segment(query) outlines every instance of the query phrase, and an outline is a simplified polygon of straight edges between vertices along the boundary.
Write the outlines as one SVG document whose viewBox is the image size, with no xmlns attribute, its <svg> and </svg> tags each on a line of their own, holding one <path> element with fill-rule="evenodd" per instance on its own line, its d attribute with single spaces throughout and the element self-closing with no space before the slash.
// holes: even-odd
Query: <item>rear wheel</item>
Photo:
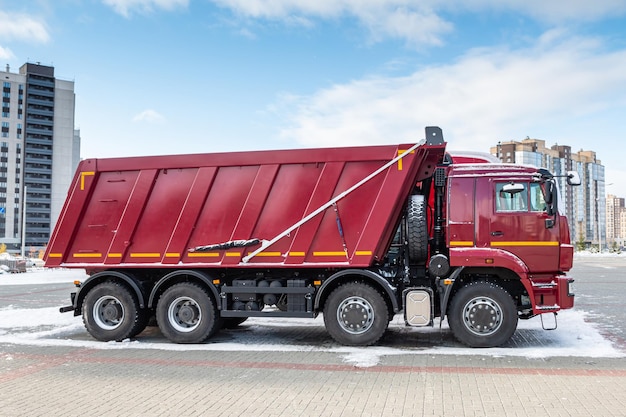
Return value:
<svg viewBox="0 0 626 417">
<path fill-rule="evenodd" d="M 157 323 L 164 336 L 169 340 L 176 343 L 201 343 L 217 332 L 221 324 L 215 304 L 206 291 L 196 284 L 184 282 L 172 286 L 163 293 L 158 302 L 156 312 Z"/>
<path fill-rule="evenodd" d="M 149 324 L 150 320 L 152 316 L 152 312 L 147 309 L 141 309 L 138 313 L 138 318 L 137 323 L 133 331 L 130 335 L 131 338 L 136 336 L 143 332 Z"/>
<path fill-rule="evenodd" d="M 120 284 L 113 282 L 104 282 L 91 289 L 85 297 L 83 305 L 83 321 L 88 332 L 96 339 L 102 341 L 120 341 L 134 336 L 143 331 L 147 322 L 146 313 L 139 309 L 138 301 L 132 292 Z"/>
<path fill-rule="evenodd" d="M 327 331 L 336 341 L 342 344 L 352 346 L 365 346 L 374 344 L 382 337 L 387 328 L 389 320 L 388 308 L 382 295 L 372 287 L 362 283 L 355 282 L 340 286 L 331 293 L 326 302 L 324 310 L 324 320 Z"/>
<path fill-rule="evenodd" d="M 508 292 L 496 284 L 484 281 L 477 281 L 460 288 L 452 300 L 448 315 L 448 322 L 455 337 L 462 343 L 472 347 L 492 347 L 499 346 L 507 342 L 516 330 L 518 320 L 517 311 L 514 301 Z"/>
</svg>

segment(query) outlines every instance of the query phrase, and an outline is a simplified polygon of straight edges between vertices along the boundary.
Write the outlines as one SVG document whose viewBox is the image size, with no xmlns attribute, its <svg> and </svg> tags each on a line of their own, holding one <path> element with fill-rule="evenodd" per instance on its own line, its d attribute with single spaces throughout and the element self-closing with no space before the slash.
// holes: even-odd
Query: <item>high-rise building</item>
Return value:
<svg viewBox="0 0 626 417">
<path fill-rule="evenodd" d="M 80 158 L 80 133 L 74 129 L 75 94 L 74 82 L 55 78 L 54 67 L 33 63 L 27 63 L 21 66 L 18 73 L 12 72 L 7 64 L 6 71 L 0 71 L 2 87 L 0 146 L 0 243 L 4 243 L 10 251 L 21 251 L 23 241 L 25 253 L 42 248 L 47 244 L 52 229 L 60 213 L 71 180 Z"/>
<path fill-rule="evenodd" d="M 558 181 L 562 199 L 562 210 L 568 217 L 572 242 L 582 244 L 588 247 L 606 248 L 605 169 L 593 151 L 581 151 L 572 153 L 570 146 L 555 145 L 547 149 L 544 140 L 527 138 L 521 141 L 498 142 L 497 146 L 491 148 L 491 153 L 506 163 L 527 164 L 548 169 L 552 173 L 559 176 Z M 577 187 L 566 186 L 566 177 L 567 171 L 578 171 L 582 184 Z"/>
<path fill-rule="evenodd" d="M 611 248 L 615 247 L 618 248 L 623 247 L 626 239 L 626 223 L 625 225 L 626 217 L 626 212 L 625 199 L 609 194 L 606 200 L 607 242 L 608 247 Z"/>
</svg>

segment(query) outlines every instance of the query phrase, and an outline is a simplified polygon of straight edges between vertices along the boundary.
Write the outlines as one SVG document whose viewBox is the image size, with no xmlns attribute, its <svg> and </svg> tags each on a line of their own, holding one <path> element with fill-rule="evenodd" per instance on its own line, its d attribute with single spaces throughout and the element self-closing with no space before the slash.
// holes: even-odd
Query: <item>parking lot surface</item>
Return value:
<svg viewBox="0 0 626 417">
<path fill-rule="evenodd" d="M 509 345 L 494 349 L 467 349 L 455 342 L 445 325 L 427 331 L 403 327 L 398 317 L 377 347 L 349 348 L 335 344 L 325 331 L 319 318 L 315 321 L 286 320 L 278 321 L 250 320 L 234 330 L 225 330 L 203 345 L 175 345 L 167 342 L 154 326 L 134 339 L 120 343 L 96 343 L 83 328 L 79 318 L 57 314 L 57 307 L 67 304 L 71 284 L 64 283 L 24 284 L 0 281 L 0 416 L 94 415 L 133 416 L 157 415 L 170 416 L 374 416 L 626 416 L 626 311 L 621 295 L 626 290 L 625 259 L 621 257 L 577 257 L 572 275 L 576 280 L 576 309 L 560 313 L 556 331 L 543 331 L 539 321 L 520 322 L 520 328 Z"/>
</svg>

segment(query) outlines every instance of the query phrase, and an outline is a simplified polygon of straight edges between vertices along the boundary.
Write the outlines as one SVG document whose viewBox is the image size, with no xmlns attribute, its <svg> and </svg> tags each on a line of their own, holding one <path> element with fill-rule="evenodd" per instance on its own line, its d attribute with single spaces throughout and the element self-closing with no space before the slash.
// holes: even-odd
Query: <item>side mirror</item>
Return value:
<svg viewBox="0 0 626 417">
<path fill-rule="evenodd" d="M 580 185 L 581 183 L 580 177 L 577 171 L 568 171 L 567 174 L 567 184 L 573 186 Z"/>
<path fill-rule="evenodd" d="M 545 202 L 549 207 L 552 203 L 554 195 L 554 191 L 555 185 L 552 181 L 547 181 L 545 184 Z"/>
<path fill-rule="evenodd" d="M 551 180 L 546 182 L 545 195 L 546 208 L 547 214 L 551 216 L 555 216 L 558 211 L 557 203 L 558 199 L 557 192 L 557 185 Z"/>
</svg>

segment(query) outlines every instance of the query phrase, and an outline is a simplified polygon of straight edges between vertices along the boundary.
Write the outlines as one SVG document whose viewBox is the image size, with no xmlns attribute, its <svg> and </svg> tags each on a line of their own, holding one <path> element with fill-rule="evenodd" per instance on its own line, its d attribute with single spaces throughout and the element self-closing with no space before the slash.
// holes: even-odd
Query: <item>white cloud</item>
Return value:
<svg viewBox="0 0 626 417">
<path fill-rule="evenodd" d="M 519 50 L 483 49 L 473 50 L 452 64 L 422 68 L 407 76 L 394 78 L 372 77 L 324 89 L 311 96 L 283 98 L 276 106 L 292 124 L 280 132 L 283 138 L 309 146 L 358 145 L 389 142 L 414 142 L 422 137 L 425 125 L 441 125 L 444 129 L 444 134 L 454 148 L 486 150 L 497 140 L 509 140 L 545 132 L 530 130 L 543 126 L 565 125 L 581 117 L 611 108 L 626 108 L 626 51 L 606 52 L 600 43 L 594 40 L 568 37 L 566 33 L 549 32 L 532 47 Z"/>
<path fill-rule="evenodd" d="M 125 17 L 130 17 L 132 12 L 147 13 L 152 12 L 156 9 L 162 9 L 167 11 L 171 11 L 177 8 L 184 8 L 188 6 L 189 0 L 103 0 L 103 3 L 108 6 L 112 7 L 115 12 L 120 14 Z"/>
<path fill-rule="evenodd" d="M 5 48 L 0 45 L 0 59 L 11 59 L 15 57 L 13 53 L 9 48 Z"/>
<path fill-rule="evenodd" d="M 30 41 L 38 43 L 45 43 L 49 41 L 50 37 L 46 27 L 45 23 L 38 19 L 28 15 L 11 13 L 0 11 L 0 37 L 3 41 L 10 40 L 19 40 Z"/>
<path fill-rule="evenodd" d="M 132 118 L 133 122 L 140 122 L 157 123 L 165 121 L 165 117 L 156 111 L 151 109 L 147 109 L 139 113 Z"/>
<path fill-rule="evenodd" d="M 431 45 L 439 45 L 443 43 L 444 36 L 453 30 L 454 25 L 441 16 L 446 12 L 457 13 L 513 12 L 554 25 L 574 21 L 592 21 L 609 16 L 613 17 L 626 14 L 626 0 L 597 0 L 592 2 L 585 0 L 560 0 L 540 1 L 514 0 L 469 0 L 462 2 L 451 2 L 447 0 L 327 0 L 306 1 L 302 0 L 210 0 L 221 7 L 232 10 L 235 14 L 248 18 L 261 19 L 282 20 L 287 24 L 299 20 L 310 25 L 310 19 L 336 19 L 344 17 L 355 18 L 368 30 L 373 41 L 378 41 L 384 38 L 402 39 L 412 46 Z"/>
<path fill-rule="evenodd" d="M 368 30 L 372 40 L 377 41 L 383 38 L 390 38 L 403 39 L 413 45 L 437 45 L 442 43 L 442 36 L 452 30 L 452 25 L 436 15 L 428 5 L 428 1 L 415 2 L 408 0 L 319 0 L 313 1 L 291 0 L 211 0 L 222 7 L 230 9 L 239 15 L 249 18 L 283 20 L 291 25 L 298 22 L 307 27 L 311 26 L 311 18 L 326 19 L 337 19 L 343 17 L 355 17 Z"/>
</svg>

